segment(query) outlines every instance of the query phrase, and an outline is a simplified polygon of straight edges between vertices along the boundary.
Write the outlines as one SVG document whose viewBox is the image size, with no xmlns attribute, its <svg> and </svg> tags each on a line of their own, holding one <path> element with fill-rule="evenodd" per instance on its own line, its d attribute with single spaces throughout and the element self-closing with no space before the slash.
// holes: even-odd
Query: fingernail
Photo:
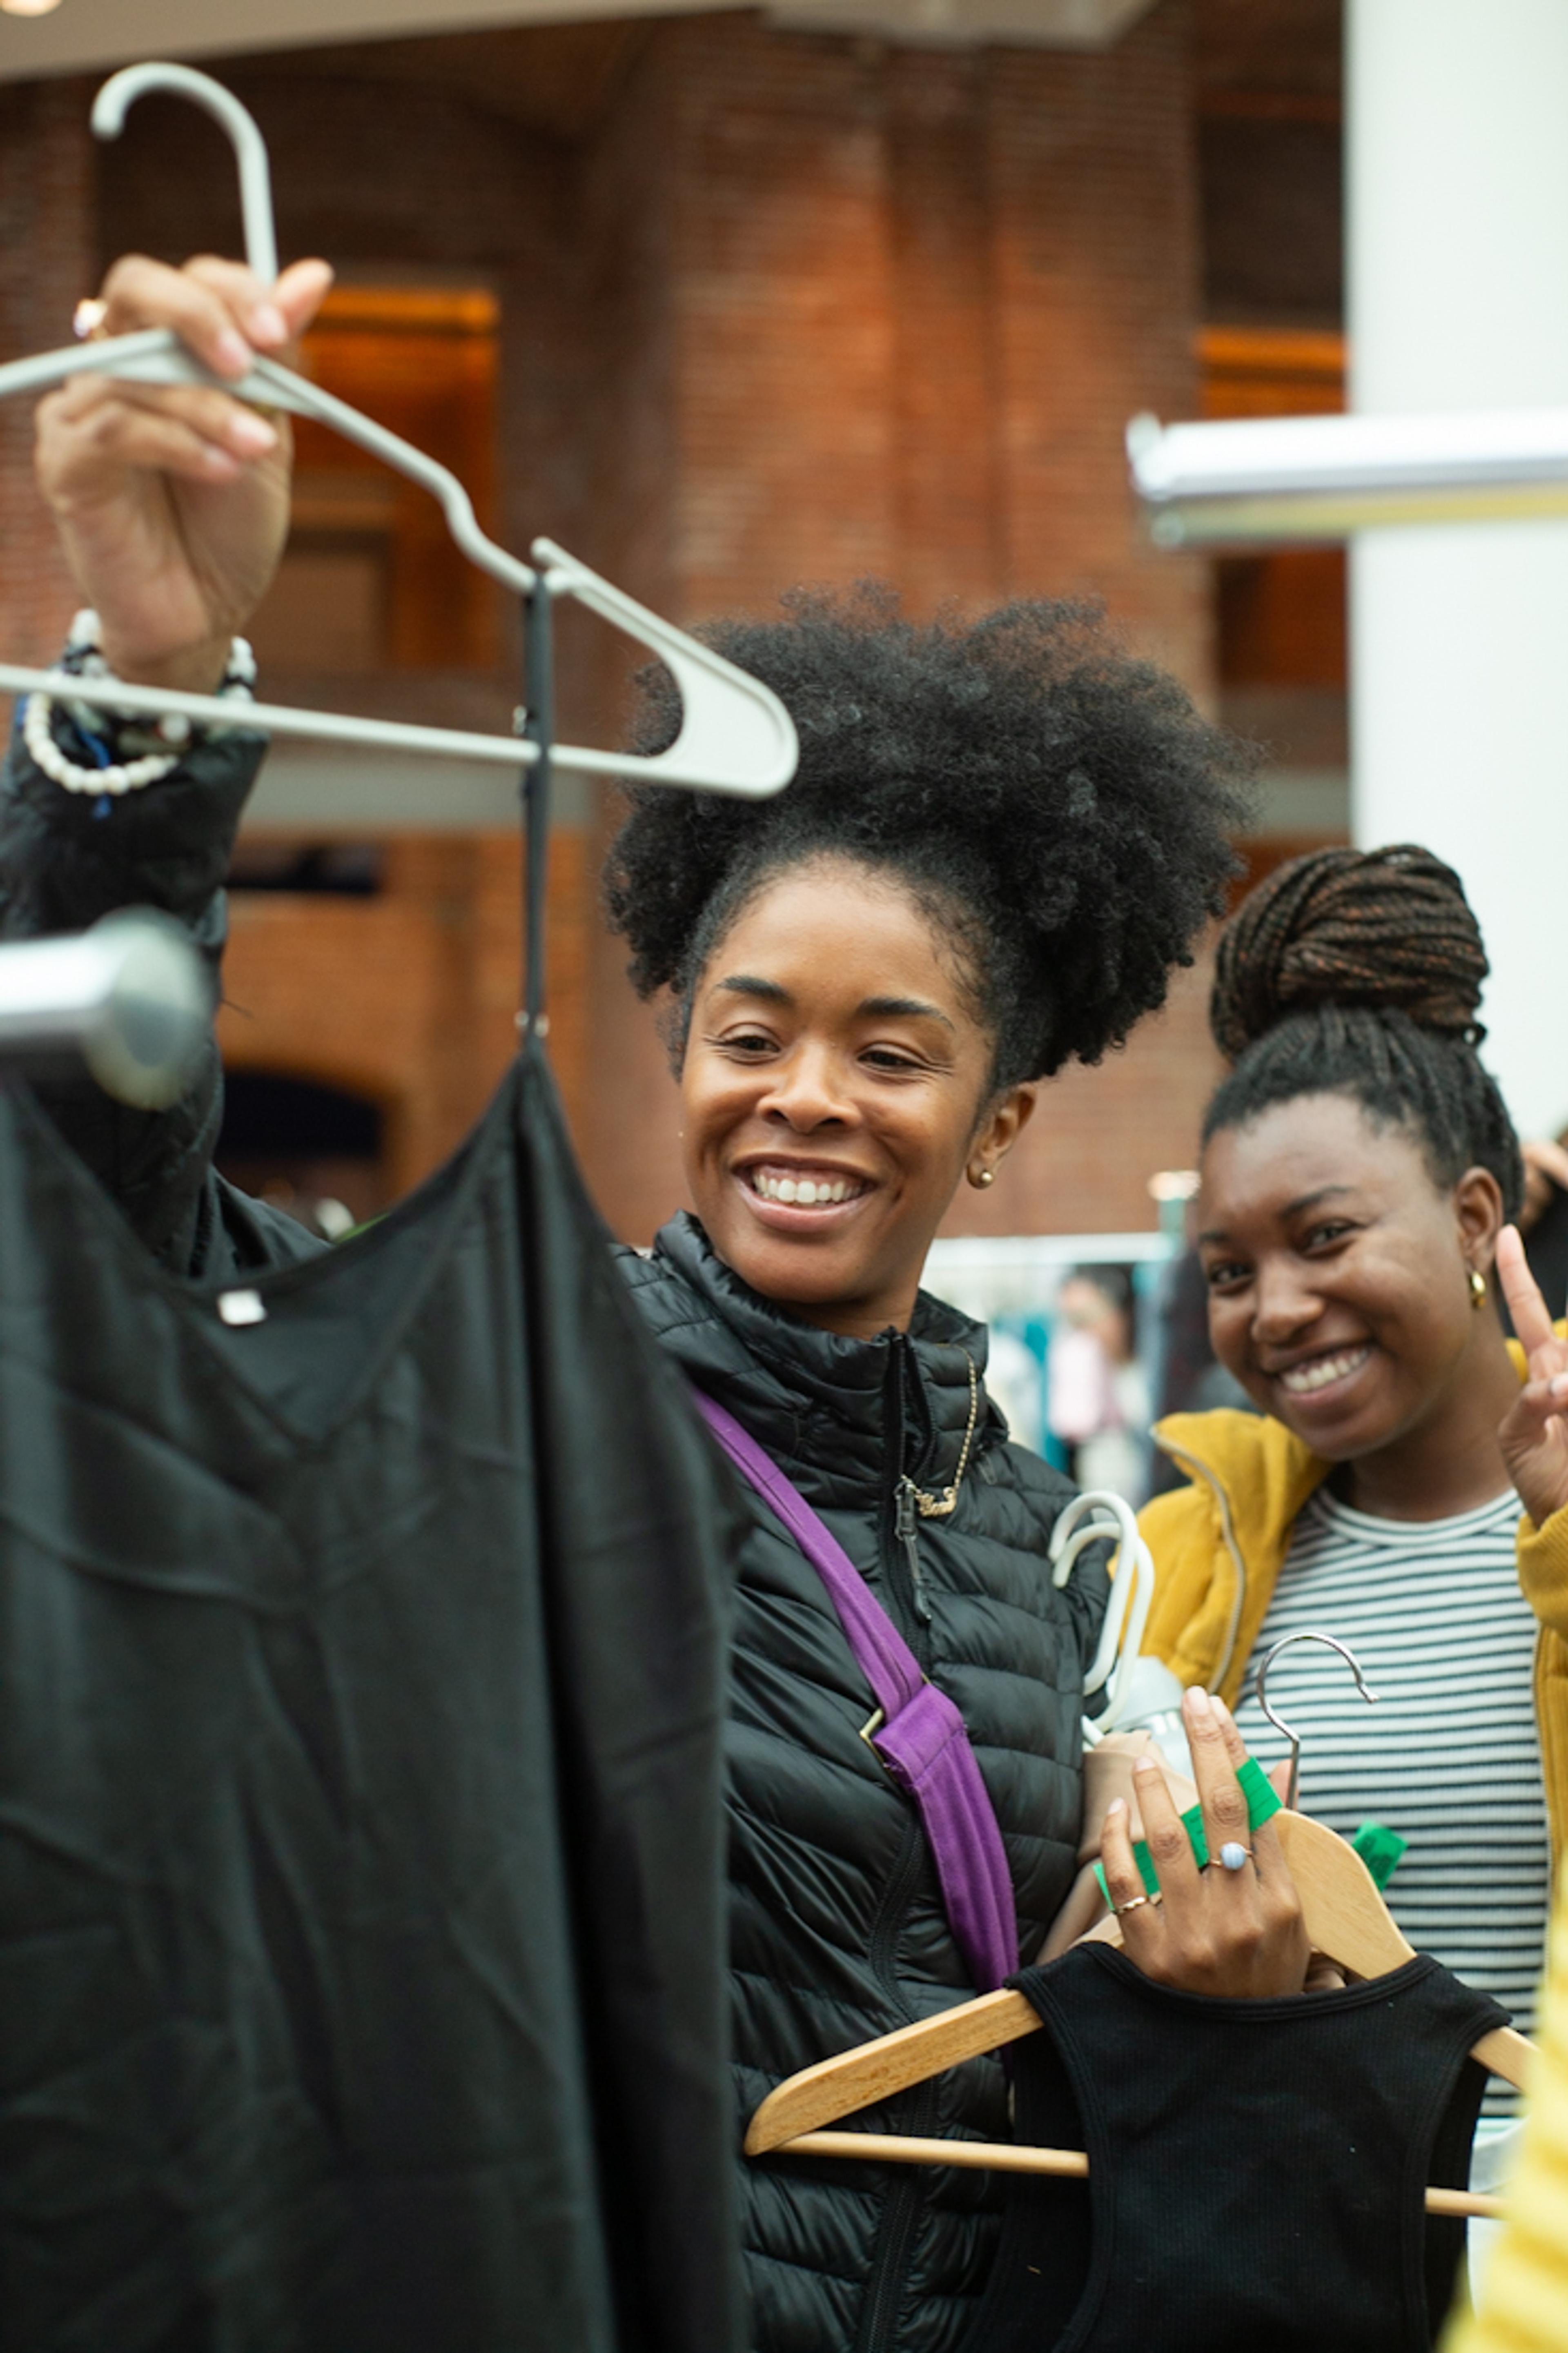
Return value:
<svg viewBox="0 0 1568 2353">
<path fill-rule="evenodd" d="M 264 302 L 256 306 L 250 314 L 249 324 L 252 334 L 260 343 L 281 343 L 287 340 L 288 326 L 281 311 L 272 302 Z"/>
<path fill-rule="evenodd" d="M 1148 1756 L 1140 1756 L 1135 1759 L 1133 1768 L 1134 1776 L 1147 1778 L 1155 1777 L 1159 1770 L 1158 1765 L 1152 1757 Z"/>
<path fill-rule="evenodd" d="M 1550 1393 L 1554 1398 L 1562 1398 L 1568 1397 L 1568 1373 L 1557 1375 L 1552 1378 L 1550 1385 Z"/>
<path fill-rule="evenodd" d="M 1213 1708 L 1210 1695 L 1205 1688 L 1199 1686 L 1189 1687 L 1185 1694 L 1186 1703 L 1192 1715 L 1201 1720 L 1206 1720 L 1213 1715 Z"/>
<path fill-rule="evenodd" d="M 252 356 L 250 349 L 234 329 L 225 327 L 217 338 L 216 352 L 221 367 L 226 372 L 237 375 L 244 373 L 249 366 Z"/>
<path fill-rule="evenodd" d="M 275 430 L 264 418 L 249 412 L 242 412 L 233 422 L 231 438 L 238 446 L 249 451 L 259 453 L 271 449 L 277 445 L 278 437 Z"/>
<path fill-rule="evenodd" d="M 1210 1704 L 1215 1717 L 1223 1724 L 1230 1724 L 1233 1720 L 1229 1708 L 1218 1694 L 1210 1695 Z"/>
<path fill-rule="evenodd" d="M 1118 1797 L 1112 1799 L 1107 1806 L 1106 1818 L 1119 1817 L 1127 1811 L 1126 1801 Z"/>
<path fill-rule="evenodd" d="M 239 461 L 228 451 L 214 444 L 207 444 L 202 452 L 202 462 L 208 472 L 228 480 L 237 479 L 240 470 Z"/>
</svg>

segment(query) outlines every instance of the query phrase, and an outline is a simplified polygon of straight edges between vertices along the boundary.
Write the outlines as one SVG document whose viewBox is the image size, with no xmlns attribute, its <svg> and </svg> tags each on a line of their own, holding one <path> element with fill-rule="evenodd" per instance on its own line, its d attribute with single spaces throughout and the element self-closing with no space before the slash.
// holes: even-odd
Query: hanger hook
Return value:
<svg viewBox="0 0 1568 2353">
<path fill-rule="evenodd" d="M 1260 1663 L 1255 1682 L 1255 1694 L 1260 1710 L 1276 1731 L 1289 1743 L 1289 1762 L 1285 1805 L 1293 1810 L 1297 1802 L 1301 1736 L 1284 1722 L 1266 1701 L 1266 1678 L 1277 1656 L 1296 1643 L 1309 1642 L 1323 1644 L 1337 1652 L 1350 1667 L 1361 1694 L 1369 1704 L 1376 1704 L 1380 1696 L 1372 1689 L 1354 1653 L 1341 1640 L 1325 1631 L 1306 1630 L 1283 1638 L 1271 1647 Z"/>
<path fill-rule="evenodd" d="M 247 259 L 253 274 L 269 289 L 277 281 L 279 265 L 268 151 L 260 128 L 247 108 L 227 89 L 208 76 L 180 64 L 148 62 L 127 67 L 111 77 L 99 91 L 91 112 L 91 128 L 101 140 L 115 139 L 121 134 L 129 107 L 148 91 L 161 90 L 185 97 L 217 121 L 228 136 L 238 162 Z"/>
</svg>

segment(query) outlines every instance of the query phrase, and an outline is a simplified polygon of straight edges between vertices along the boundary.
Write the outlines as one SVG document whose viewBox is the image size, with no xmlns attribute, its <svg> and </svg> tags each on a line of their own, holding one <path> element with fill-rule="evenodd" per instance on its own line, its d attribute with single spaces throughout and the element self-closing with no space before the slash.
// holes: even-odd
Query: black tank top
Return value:
<svg viewBox="0 0 1568 2353">
<path fill-rule="evenodd" d="M 1507 2014 L 1426 1957 L 1344 1991 L 1278 2000 L 1212 2000 L 1156 1986 L 1118 1951 L 1089 1944 L 1013 1981 L 1040 2012 L 1045 2030 L 1012 2045 L 1018 2140 L 1088 2151 L 1089 2180 L 1010 2176 L 1009 2210 L 995 2270 L 966 2353 L 1425 2353 L 1451 2295 L 1465 2225 L 1424 2215 L 1426 2184 L 1462 2186 L 1485 2073 L 1467 2052 Z"/>
<path fill-rule="evenodd" d="M 723 1472 L 630 1303 L 575 1170 L 544 1065 L 515 1068 L 470 1145 L 413 1199 L 340 1250 L 260 1278 L 228 1308 L 165 1275 L 25 1094 L 0 1092 L 0 2343 L 11 2353 L 705 2353 L 742 2341 L 732 2204 L 733 2116 L 726 2072 L 720 1739 L 728 1512 Z"/>
</svg>

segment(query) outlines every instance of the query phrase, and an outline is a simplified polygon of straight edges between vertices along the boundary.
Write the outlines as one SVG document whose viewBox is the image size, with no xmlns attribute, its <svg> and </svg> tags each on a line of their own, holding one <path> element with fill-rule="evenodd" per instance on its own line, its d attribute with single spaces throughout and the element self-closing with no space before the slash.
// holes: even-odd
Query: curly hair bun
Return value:
<svg viewBox="0 0 1568 2353">
<path fill-rule="evenodd" d="M 1371 852 L 1332 848 L 1290 860 L 1245 898 L 1220 939 L 1210 1012 L 1211 1029 L 1221 1051 L 1234 1063 L 1252 1043 L 1289 1015 L 1329 1005 L 1404 1013 L 1423 1028 L 1478 1043 L 1486 1033 L 1475 1018 L 1489 965 L 1478 927 L 1457 872 L 1420 846 L 1403 844 Z"/>
<path fill-rule="evenodd" d="M 1222 906 L 1236 862 L 1229 840 L 1245 818 L 1251 754 L 1202 721 L 1177 682 L 1123 654 L 1094 610 L 1068 604 L 1022 601 L 974 619 L 907 620 L 891 594 L 870 586 L 842 596 L 797 591 L 781 619 L 726 621 L 703 632 L 708 643 L 779 693 L 800 733 L 800 768 L 787 791 L 761 804 L 636 786 L 606 867 L 603 895 L 611 923 L 630 944 L 632 980 L 645 996 L 668 988 L 683 1001 L 715 941 L 764 873 L 835 854 L 899 875 L 952 938 L 975 980 L 979 1011 L 995 1033 L 998 1086 L 1050 1073 L 1071 1057 L 1093 1062 L 1165 998 L 1171 967 L 1192 963 L 1194 940 Z M 655 753 L 674 738 L 680 712 L 671 681 L 650 676 L 633 746 Z"/>
</svg>

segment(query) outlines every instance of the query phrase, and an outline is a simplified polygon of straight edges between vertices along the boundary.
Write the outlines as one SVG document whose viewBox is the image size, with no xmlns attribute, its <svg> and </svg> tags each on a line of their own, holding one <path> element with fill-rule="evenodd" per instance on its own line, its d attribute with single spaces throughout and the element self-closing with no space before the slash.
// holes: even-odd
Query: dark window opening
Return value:
<svg viewBox="0 0 1568 2353">
<path fill-rule="evenodd" d="M 323 893 L 371 897 L 383 890 L 385 852 L 382 845 L 366 843 L 322 843 L 243 839 L 236 846 L 228 873 L 228 886 L 234 890 Z"/>
<path fill-rule="evenodd" d="M 221 1174 L 239 1188 L 282 1210 L 324 1240 L 336 1240 L 387 1207 L 381 1108 L 373 1102 L 355 1093 L 271 1072 L 238 1071 L 227 1074 L 225 1113 L 215 1160 Z"/>
</svg>

